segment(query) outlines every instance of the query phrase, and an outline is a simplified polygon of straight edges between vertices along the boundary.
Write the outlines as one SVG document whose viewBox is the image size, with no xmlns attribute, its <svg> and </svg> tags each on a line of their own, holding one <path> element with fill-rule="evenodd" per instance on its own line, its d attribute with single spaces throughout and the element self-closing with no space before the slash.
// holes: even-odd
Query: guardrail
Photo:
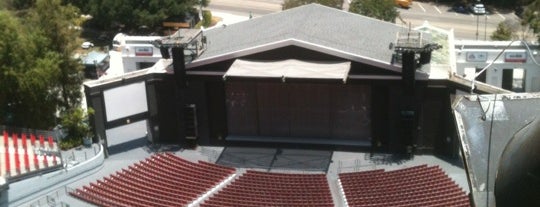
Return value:
<svg viewBox="0 0 540 207">
<path fill-rule="evenodd" d="M 65 167 L 73 166 L 83 162 L 93 157 L 99 153 L 100 151 L 100 145 L 95 145 L 95 144 L 90 147 L 86 148 L 82 146 L 65 151 L 62 151 L 62 157 L 65 164 Z"/>
</svg>

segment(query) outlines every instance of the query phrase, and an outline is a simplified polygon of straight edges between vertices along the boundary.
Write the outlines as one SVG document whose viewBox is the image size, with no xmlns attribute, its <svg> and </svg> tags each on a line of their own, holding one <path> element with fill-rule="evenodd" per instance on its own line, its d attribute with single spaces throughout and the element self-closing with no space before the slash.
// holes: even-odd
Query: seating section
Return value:
<svg viewBox="0 0 540 207">
<path fill-rule="evenodd" d="M 263 172 L 248 170 L 248 171 L 202 203 L 201 207 L 245 206 L 334 206 L 329 186 L 325 174 L 292 174 Z"/>
<path fill-rule="evenodd" d="M 0 144 L 0 177 L 6 177 L 6 178 L 25 175 L 31 172 L 62 166 L 62 160 L 60 156 L 60 150 L 57 144 L 51 136 L 46 137 L 42 135 L 38 135 L 23 133 L 20 134 L 16 133 L 8 133 L 7 131 L 3 131 L 1 135 Z"/>
<path fill-rule="evenodd" d="M 196 163 L 185 160 L 171 153 L 155 154 L 148 158 L 81 188 L 73 190 L 70 195 L 99 206 L 185 206 L 192 205 L 204 207 L 251 206 L 313 206 L 330 207 L 335 205 L 326 174 L 302 174 L 274 173 L 248 170 L 225 185 L 225 180 L 234 175 L 236 169 L 202 161 Z M 422 165 L 393 171 L 377 170 L 339 174 L 339 186 L 345 196 L 344 200 L 348 206 L 394 206 L 398 207 L 413 206 L 470 206 L 469 198 L 461 188 L 453 181 L 437 166 Z"/>
<path fill-rule="evenodd" d="M 119 171 L 109 176 L 69 193 L 72 195 L 87 202 L 102 206 L 186 206 L 219 184 L 234 173 L 235 169 L 201 161 L 195 163 L 185 160 L 170 153 L 164 153 L 155 155 Z"/>
<path fill-rule="evenodd" d="M 340 182 L 347 202 L 349 206 L 368 206 L 372 207 L 379 206 L 470 206 L 470 202 L 468 197 L 462 189 L 454 182 L 437 166 L 428 167 L 427 165 L 422 165 L 409 168 L 391 171 L 378 170 L 339 174 Z"/>
</svg>

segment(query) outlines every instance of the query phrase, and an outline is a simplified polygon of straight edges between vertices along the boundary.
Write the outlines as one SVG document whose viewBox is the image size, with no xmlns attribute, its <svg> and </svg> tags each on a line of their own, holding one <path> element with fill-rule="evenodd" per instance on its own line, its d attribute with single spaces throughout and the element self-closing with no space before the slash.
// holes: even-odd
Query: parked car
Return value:
<svg viewBox="0 0 540 207">
<path fill-rule="evenodd" d="M 395 0 L 395 4 L 398 6 L 402 7 L 403 8 L 409 8 L 412 4 L 412 0 Z"/>
<path fill-rule="evenodd" d="M 82 43 L 81 47 L 84 49 L 88 49 L 95 46 L 94 45 L 92 42 L 85 42 L 83 43 Z"/>
<path fill-rule="evenodd" d="M 468 14 L 469 12 L 469 11 L 466 5 L 462 3 L 457 3 L 452 6 L 451 11 L 453 11 L 457 13 Z"/>
<path fill-rule="evenodd" d="M 523 18 L 523 14 L 524 10 L 525 10 L 523 6 L 516 6 L 515 9 L 515 15 L 520 18 Z"/>
<path fill-rule="evenodd" d="M 470 6 L 470 11 L 474 14 L 479 15 L 486 14 L 486 10 L 484 6 L 484 4 L 480 3 L 475 3 Z"/>
</svg>

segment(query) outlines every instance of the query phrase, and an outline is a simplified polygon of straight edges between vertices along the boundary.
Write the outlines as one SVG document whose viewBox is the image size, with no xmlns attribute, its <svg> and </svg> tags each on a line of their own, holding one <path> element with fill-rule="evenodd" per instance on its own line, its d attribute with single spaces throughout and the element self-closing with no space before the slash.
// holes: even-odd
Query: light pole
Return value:
<svg viewBox="0 0 540 207">
<path fill-rule="evenodd" d="M 487 14 L 484 14 L 485 18 L 485 22 L 484 35 L 484 40 L 487 41 Z"/>
<path fill-rule="evenodd" d="M 202 0 L 199 0 L 199 7 L 200 5 L 199 10 L 199 21 L 202 21 L 203 20 L 202 9 Z"/>
<path fill-rule="evenodd" d="M 476 24 L 477 22 L 476 27 L 477 25 L 476 30 L 476 40 L 478 40 L 479 32 L 479 17 L 480 16 L 476 15 L 477 18 L 475 19 L 477 19 Z"/>
</svg>

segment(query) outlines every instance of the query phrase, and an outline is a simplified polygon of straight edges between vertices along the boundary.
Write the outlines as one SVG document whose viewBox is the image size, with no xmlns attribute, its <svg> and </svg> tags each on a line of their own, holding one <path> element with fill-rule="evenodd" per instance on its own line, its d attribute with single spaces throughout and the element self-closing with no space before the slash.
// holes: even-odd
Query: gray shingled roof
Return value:
<svg viewBox="0 0 540 207">
<path fill-rule="evenodd" d="M 389 44 L 395 42 L 397 33 L 406 31 L 406 28 L 387 22 L 316 4 L 310 4 L 303 6 L 229 25 L 208 30 L 204 32 L 207 38 L 207 49 L 201 56 L 186 67 L 193 67 L 221 61 L 290 45 L 294 45 L 322 52 L 355 61 L 370 64 L 389 69 L 401 70 L 390 64 L 393 50 L 389 49 Z"/>
</svg>

